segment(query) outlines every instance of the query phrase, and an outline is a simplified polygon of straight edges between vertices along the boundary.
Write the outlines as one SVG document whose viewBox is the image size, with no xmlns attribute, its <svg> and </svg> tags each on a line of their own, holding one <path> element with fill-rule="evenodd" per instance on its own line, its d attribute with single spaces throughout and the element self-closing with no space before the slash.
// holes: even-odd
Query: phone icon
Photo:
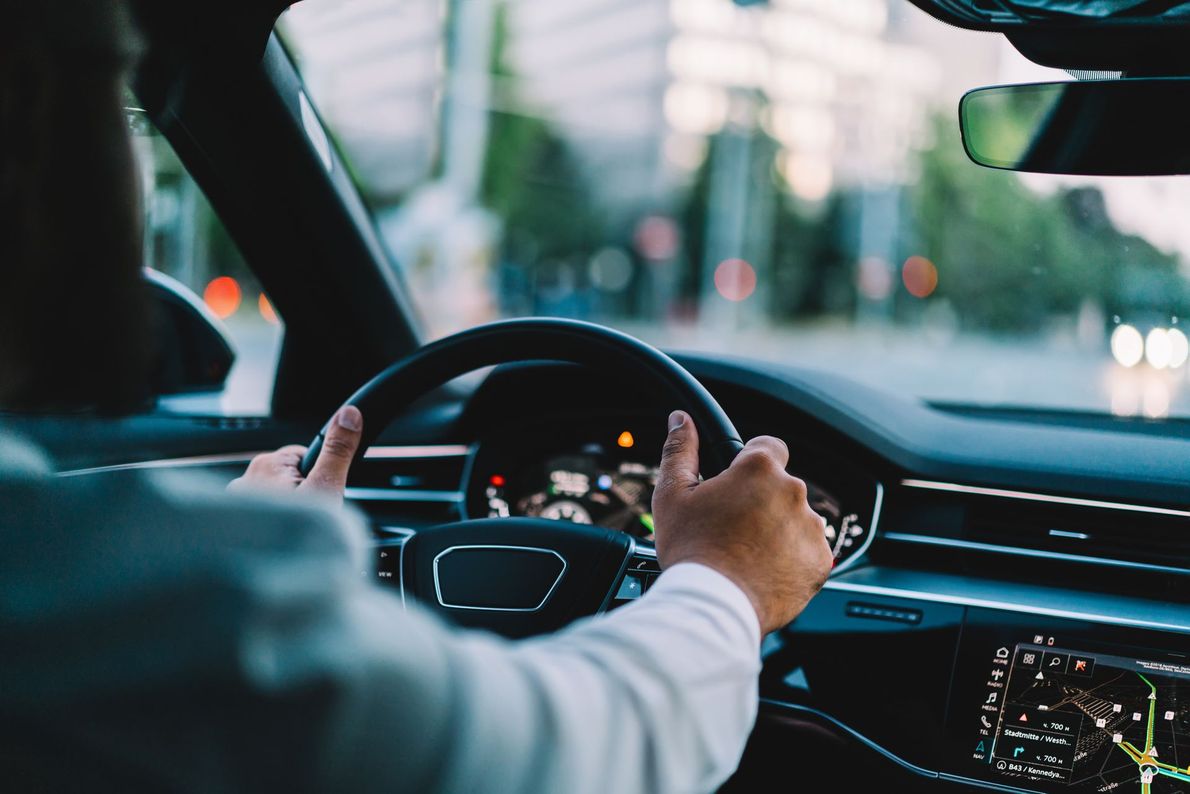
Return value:
<svg viewBox="0 0 1190 794">
<path fill-rule="evenodd" d="M 986 728 L 992 728 L 992 725 L 988 719 L 984 715 L 980 715 L 980 721 L 982 725 Z"/>
</svg>

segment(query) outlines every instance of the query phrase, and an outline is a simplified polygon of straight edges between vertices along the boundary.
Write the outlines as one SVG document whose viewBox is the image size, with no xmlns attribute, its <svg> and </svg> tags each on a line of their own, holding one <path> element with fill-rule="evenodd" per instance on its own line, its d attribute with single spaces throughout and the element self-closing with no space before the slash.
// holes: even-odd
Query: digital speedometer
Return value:
<svg viewBox="0 0 1190 794">
<path fill-rule="evenodd" d="M 619 424 L 566 443 L 563 434 L 543 434 L 555 439 L 554 451 L 543 450 L 535 456 L 531 450 L 515 444 L 491 449 L 471 482 L 483 490 L 469 498 L 473 513 L 491 517 L 524 516 L 601 526 L 621 531 L 647 541 L 653 540 L 654 528 L 651 503 L 658 476 L 658 462 L 642 458 L 659 452 L 662 438 L 642 439 Z M 871 486 L 861 483 L 848 487 L 849 479 L 837 490 L 805 477 L 810 507 L 822 518 L 824 535 L 832 551 L 837 570 L 856 557 L 869 542 L 871 523 L 878 507 Z"/>
<path fill-rule="evenodd" d="M 490 477 L 486 493 L 489 518 L 510 514 L 598 525 L 622 531 L 644 539 L 651 539 L 653 532 L 651 501 L 658 474 L 658 467 L 632 461 L 608 462 L 592 444 L 584 451 L 552 457 L 543 462 L 544 477 L 528 479 L 524 493 L 508 493 L 504 475 Z"/>
</svg>

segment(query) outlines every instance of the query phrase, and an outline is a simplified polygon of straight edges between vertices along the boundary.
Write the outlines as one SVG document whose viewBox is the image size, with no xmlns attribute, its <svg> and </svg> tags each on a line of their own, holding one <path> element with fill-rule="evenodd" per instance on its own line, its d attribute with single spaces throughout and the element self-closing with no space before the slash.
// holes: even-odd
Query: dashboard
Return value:
<svg viewBox="0 0 1190 794">
<path fill-rule="evenodd" d="M 713 392 L 745 436 L 775 434 L 791 445 L 790 472 L 804 479 L 838 561 L 828 583 L 796 621 L 764 639 L 760 718 L 754 742 L 773 736 L 768 762 L 752 758 L 742 769 L 763 769 L 797 784 L 838 786 L 840 770 L 881 780 L 891 790 L 1099 791 L 1190 792 L 1190 490 L 1166 483 L 1163 503 L 1141 478 L 1121 478 L 1118 472 L 1154 466 L 1155 446 L 1173 444 L 1120 433 L 959 415 L 906 403 L 841 381 L 810 382 L 750 365 L 688 359 L 683 361 Z M 443 466 L 440 518 L 476 518 L 526 516 L 595 524 L 628 533 L 647 547 L 653 532 L 651 505 L 667 412 L 620 383 L 545 364 L 496 370 L 453 417 L 456 460 L 406 461 L 410 473 Z M 411 521 L 411 502 L 364 502 L 374 515 L 398 505 L 402 521 Z M 823 766 L 824 755 L 845 760 Z"/>
<path fill-rule="evenodd" d="M 467 514 L 472 518 L 522 516 L 591 524 L 618 530 L 645 541 L 653 541 L 654 529 L 651 501 L 658 478 L 660 452 L 664 438 L 654 417 L 625 417 L 612 419 L 575 419 L 519 422 L 486 435 L 479 441 L 465 491 Z M 806 480 L 809 504 L 822 520 L 824 534 L 833 551 L 836 571 L 844 570 L 857 560 L 870 542 L 879 516 L 881 485 L 857 473 L 809 464 L 805 457 L 800 468 L 794 458 L 790 471 Z"/>
<path fill-rule="evenodd" d="M 1190 427 L 1055 415 L 1028 416 L 922 405 L 832 376 L 766 364 L 687 356 L 680 361 L 711 390 L 745 437 L 771 433 L 790 443 L 790 471 L 805 480 L 839 560 L 830 579 L 794 623 L 763 638 L 758 726 L 740 774 L 756 773 L 750 792 L 784 780 L 790 787 L 843 789 L 863 779 L 890 791 L 1190 792 Z M 647 549 L 652 530 L 650 506 L 668 409 L 622 379 L 541 363 L 497 368 L 480 382 L 433 398 L 397 420 L 353 470 L 346 496 L 373 521 L 377 560 L 365 573 L 398 588 L 402 542 L 424 526 L 506 514 L 595 523 L 630 534 Z M 253 453 L 308 435 L 311 428 L 253 426 L 158 417 L 87 426 L 89 444 L 79 445 L 77 427 L 30 419 L 19 428 L 51 451 L 66 473 L 109 477 L 122 470 L 184 466 L 234 478 Z M 658 575 L 655 566 L 623 575 L 643 577 L 637 598 Z"/>
</svg>

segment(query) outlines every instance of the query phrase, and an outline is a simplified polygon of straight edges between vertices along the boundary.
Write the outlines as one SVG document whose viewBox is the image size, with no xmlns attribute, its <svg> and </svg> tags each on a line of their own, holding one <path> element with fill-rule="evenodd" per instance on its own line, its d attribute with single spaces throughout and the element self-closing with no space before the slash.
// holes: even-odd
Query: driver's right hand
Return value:
<svg viewBox="0 0 1190 794">
<path fill-rule="evenodd" d="M 809 507 L 805 482 L 785 472 L 790 450 L 782 440 L 764 435 L 750 440 L 724 473 L 701 482 L 699 478 L 699 438 L 693 422 L 685 412 L 675 411 L 670 417 L 658 482 L 653 498 L 656 548 L 662 569 L 683 562 L 697 562 L 714 569 L 734 582 L 749 597 L 765 634 L 791 622 L 821 588 L 831 571 L 833 556 L 825 538 L 822 518 Z"/>
</svg>

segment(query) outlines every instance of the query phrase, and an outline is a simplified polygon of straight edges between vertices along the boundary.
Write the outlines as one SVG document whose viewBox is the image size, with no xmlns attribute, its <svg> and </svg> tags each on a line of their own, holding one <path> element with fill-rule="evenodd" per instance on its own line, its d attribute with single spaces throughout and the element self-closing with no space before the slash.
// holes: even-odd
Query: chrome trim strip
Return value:
<svg viewBox="0 0 1190 794">
<path fill-rule="evenodd" d="M 1016 547 L 907 533 L 891 532 L 884 535 L 887 540 L 984 552 L 1089 564 L 1175 574 L 1190 575 L 1190 568 L 1138 562 L 1020 547 Z"/>
<path fill-rule="evenodd" d="M 897 588 L 893 588 L 834 580 L 828 580 L 824 585 L 823 589 L 872 595 L 982 608 L 1033 615 L 1039 614 L 1054 617 L 1116 625 L 1190 633 L 1190 622 L 1183 624 L 1160 622 L 1050 608 L 1034 604 L 1025 605 L 1007 602 Z"/>
<path fill-rule="evenodd" d="M 446 608 L 496 612 L 535 612 L 540 610 L 550 598 L 567 571 L 568 565 L 567 560 L 555 550 L 537 547 L 516 546 L 497 544 L 469 544 L 448 547 L 434 557 L 432 563 L 435 592 L 438 603 Z M 448 604 L 444 601 L 441 593 L 438 566 L 441 559 L 451 553 L 466 549 L 500 549 L 520 551 L 526 551 L 550 554 L 558 558 L 562 563 L 562 568 L 551 586 L 537 607 L 529 608 L 482 607 L 452 604 Z"/>
<path fill-rule="evenodd" d="M 399 550 L 398 559 L 398 583 L 402 607 L 406 609 L 406 591 L 404 583 L 404 559 L 405 547 L 410 538 L 415 534 L 415 530 L 403 527 L 389 526 L 381 526 L 379 530 L 401 536 L 374 544 L 373 548 L 397 546 Z"/>
<path fill-rule="evenodd" d="M 629 544 L 627 551 L 609 590 L 596 612 L 597 615 L 607 611 L 627 571 L 629 564 L 635 555 L 656 558 L 656 552 L 654 548 L 642 547 L 634 536 L 628 535 Z"/>
<path fill-rule="evenodd" d="M 648 546 L 640 545 L 641 542 L 630 536 L 633 543 L 629 556 L 636 555 L 653 559 L 657 559 L 657 554 L 655 546 L 650 545 Z"/>
<path fill-rule="evenodd" d="M 463 457 L 469 453 L 469 447 L 465 445 L 441 445 L 399 446 L 374 445 L 365 451 L 364 459 L 391 459 L 424 458 Z"/>
<path fill-rule="evenodd" d="M 1027 794 L 1032 794 L 1036 790 L 1018 788 L 997 783 L 934 771 L 917 765 L 899 756 L 837 718 L 821 710 L 798 704 L 789 703 L 771 698 L 761 697 L 759 703 L 778 709 L 808 714 L 828 722 L 845 732 L 867 747 L 909 771 L 926 778 L 950 780 L 993 790 Z"/>
<path fill-rule="evenodd" d="M 347 487 L 344 491 L 344 497 L 351 500 L 370 501 L 408 501 L 458 503 L 463 501 L 463 494 L 456 491 L 375 488 L 355 487 Z"/>
<path fill-rule="evenodd" d="M 1052 537 L 1059 538 L 1079 540 L 1086 540 L 1090 539 L 1091 535 L 1087 533 L 1052 528 L 1048 530 L 1048 535 Z"/>
<path fill-rule="evenodd" d="M 835 575 L 852 567 L 856 564 L 865 556 L 875 537 L 882 510 L 884 490 L 882 482 L 876 481 L 876 496 L 873 508 L 873 516 L 867 536 L 860 548 L 855 551 L 851 556 L 833 569 L 831 575 Z"/>
<path fill-rule="evenodd" d="M 72 477 L 120 471 L 191 467 L 247 463 L 259 454 L 265 454 L 265 451 L 243 452 L 205 455 L 144 461 L 115 464 L 62 471 L 57 473 L 57 477 Z"/>
<path fill-rule="evenodd" d="M 1190 518 L 1190 511 L 1177 509 L 1106 501 L 1002 489 L 914 479 L 905 479 L 900 482 L 903 487 L 985 496 L 1094 508 L 1106 509 Z"/>
<path fill-rule="evenodd" d="M 208 466 L 230 464 L 248 463 L 256 456 L 266 454 L 272 450 L 249 451 L 149 460 L 82 468 L 58 472 L 56 476 L 69 477 L 119 471 Z M 406 459 L 452 457 L 461 457 L 469 454 L 469 447 L 462 445 L 382 446 L 370 447 L 365 453 L 365 459 Z"/>
</svg>

